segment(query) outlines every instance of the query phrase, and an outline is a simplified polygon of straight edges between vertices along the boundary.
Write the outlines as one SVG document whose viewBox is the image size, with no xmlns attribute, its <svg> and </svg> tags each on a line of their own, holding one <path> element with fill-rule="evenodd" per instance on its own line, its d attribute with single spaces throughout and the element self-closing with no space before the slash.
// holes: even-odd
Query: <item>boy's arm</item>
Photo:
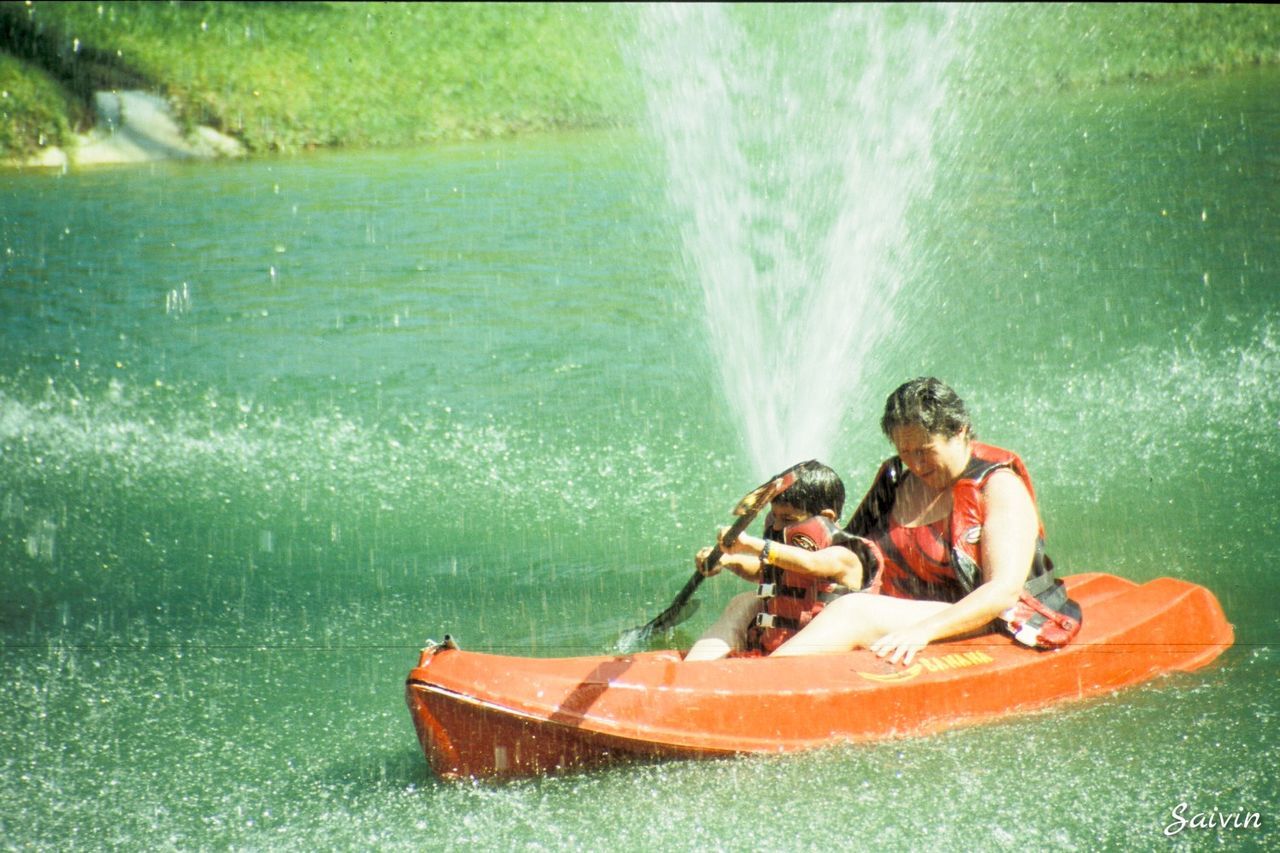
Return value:
<svg viewBox="0 0 1280 853">
<path fill-rule="evenodd" d="M 759 556 L 748 553 L 725 553 L 714 567 L 708 572 L 705 562 L 711 551 L 712 547 L 707 547 L 700 550 L 695 558 L 695 566 L 699 572 L 708 577 L 718 574 L 721 569 L 728 569 L 740 578 L 753 583 L 762 580 L 762 564 Z"/>
<path fill-rule="evenodd" d="M 812 551 L 774 541 L 769 541 L 769 563 L 783 570 L 829 579 L 855 590 L 862 588 L 864 571 L 862 561 L 850 549 L 840 545 L 835 545 L 816 551 Z M 767 540 L 749 535 L 741 535 L 722 561 L 732 556 L 742 555 L 756 558 L 757 563 Z"/>
</svg>

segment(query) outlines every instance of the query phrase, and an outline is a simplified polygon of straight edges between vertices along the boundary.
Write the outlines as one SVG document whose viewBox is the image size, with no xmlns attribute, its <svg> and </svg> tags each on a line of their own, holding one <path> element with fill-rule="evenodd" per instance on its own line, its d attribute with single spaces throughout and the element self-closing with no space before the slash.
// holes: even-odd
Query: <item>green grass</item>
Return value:
<svg viewBox="0 0 1280 853">
<path fill-rule="evenodd" d="M 186 125 L 209 124 L 240 138 L 251 152 L 289 151 L 322 146 L 393 146 L 487 137 L 541 129 L 622 124 L 634 121 L 640 93 L 620 58 L 617 35 L 627 29 L 634 7 L 590 4 L 119 2 L 6 2 L 0 2 L 0 114 L 0 155 L 28 153 L 42 144 L 66 145 L 86 114 L 93 88 L 142 84 L 170 97 Z M 979 6 L 971 18 L 980 44 L 966 70 L 968 93 L 1022 94 L 1127 81 L 1226 71 L 1250 65 L 1280 63 L 1280 14 L 1271 6 L 1236 4 L 1016 4 Z"/>
<path fill-rule="evenodd" d="M 1017 94 L 1229 71 L 1251 66 L 1280 64 L 1280 13 L 1275 6 L 1248 4 L 1162 4 L 1158 3 L 1074 4 L 996 4 L 983 8 L 982 39 L 994 49 L 977 53 L 968 76 L 984 86 Z"/>
<path fill-rule="evenodd" d="M 0 154 L 23 156 L 32 155 L 45 144 L 61 145 L 71 132 L 71 117 L 77 110 L 55 81 L 39 69 L 21 62 L 6 54 L 0 53 Z"/>
<path fill-rule="evenodd" d="M 239 137 L 251 151 L 287 150 L 330 145 L 393 145 L 463 139 L 562 126 L 592 126 L 614 121 L 621 86 L 608 6 L 544 4 L 152 3 L 76 2 L 68 3 L 5 4 L 0 13 L 18 13 L 68 53 L 73 42 L 116 57 L 140 77 L 153 81 L 175 103 L 187 124 L 209 124 Z"/>
</svg>

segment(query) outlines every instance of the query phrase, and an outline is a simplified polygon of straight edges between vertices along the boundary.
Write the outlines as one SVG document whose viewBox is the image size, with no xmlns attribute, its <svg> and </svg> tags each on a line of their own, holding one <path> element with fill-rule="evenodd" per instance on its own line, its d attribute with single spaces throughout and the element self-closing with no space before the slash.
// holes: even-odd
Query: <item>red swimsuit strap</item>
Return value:
<svg viewBox="0 0 1280 853">
<path fill-rule="evenodd" d="M 949 583 L 953 578 L 948 537 L 949 517 L 944 517 L 929 524 L 907 527 L 891 517 L 888 532 L 880 542 L 885 561 L 882 590 L 886 594 L 902 597 L 917 597 L 917 587 L 920 582 L 931 585 Z"/>
</svg>

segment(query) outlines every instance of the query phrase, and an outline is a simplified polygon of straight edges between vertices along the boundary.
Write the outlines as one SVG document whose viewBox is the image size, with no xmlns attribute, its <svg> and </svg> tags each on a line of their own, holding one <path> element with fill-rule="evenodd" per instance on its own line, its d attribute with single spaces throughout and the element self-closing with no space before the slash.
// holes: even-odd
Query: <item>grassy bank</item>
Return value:
<svg viewBox="0 0 1280 853">
<path fill-rule="evenodd" d="M 61 145 L 70 134 L 74 115 L 79 110 L 58 84 L 47 75 L 6 54 L 0 53 L 0 156 L 31 153 L 46 144 Z"/>
<path fill-rule="evenodd" d="M 395 145 L 470 138 L 560 126 L 588 126 L 610 122 L 618 111 L 621 82 L 607 6 L 555 4 L 197 3 L 0 3 L 0 15 L 10 18 L 7 62 L 0 66 L 0 88 L 12 93 L 3 121 L 16 130 L 1 141 L 11 150 L 36 144 L 37 133 L 53 144 L 65 144 L 70 129 L 83 126 L 91 91 L 123 72 L 170 97 L 186 124 L 207 124 L 241 139 L 250 151 L 293 150 L 310 147 Z M 106 67 L 101 58 L 114 57 L 114 67 Z"/>
<path fill-rule="evenodd" d="M 2 2 L 0 14 L 0 156 L 30 153 L 43 145 L 66 145 L 91 120 L 88 105 L 95 89 L 129 86 L 151 89 L 169 96 L 186 124 L 207 124 L 240 139 L 251 152 L 286 151 L 322 146 L 387 146 L 475 138 L 540 129 L 630 122 L 639 95 L 618 54 L 618 35 L 626 32 L 633 7 L 590 4 L 422 4 L 175 2 Z M 974 16 L 984 50 L 976 50 L 967 74 L 988 89 L 1017 93 L 1229 70 L 1243 66 L 1280 63 L 1280 12 L 1262 5 L 1063 4 L 985 6 Z"/>
<path fill-rule="evenodd" d="M 993 4 L 980 9 L 982 33 L 976 37 L 990 49 L 976 51 L 968 77 L 1007 92 L 1019 94 L 1224 72 L 1260 65 L 1280 65 L 1280 7 L 1257 4 L 1162 4 L 1158 3 L 1066 4 Z"/>
</svg>

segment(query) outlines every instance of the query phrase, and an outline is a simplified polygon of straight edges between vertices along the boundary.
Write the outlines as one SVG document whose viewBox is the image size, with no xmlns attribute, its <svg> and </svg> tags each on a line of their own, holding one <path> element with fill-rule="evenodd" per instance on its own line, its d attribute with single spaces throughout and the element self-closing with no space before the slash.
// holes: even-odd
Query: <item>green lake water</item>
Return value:
<svg viewBox="0 0 1280 853">
<path fill-rule="evenodd" d="M 1238 643 L 1211 667 L 1052 711 L 940 735 L 784 757 L 644 765 L 504 784 L 441 783 L 427 769 L 402 699 L 403 681 L 424 641 L 451 632 L 466 648 L 542 656 L 601 653 L 667 604 L 735 500 L 761 478 L 734 405 L 706 325 L 704 302 L 654 142 L 642 131 L 566 135 L 436 149 L 0 176 L 0 743 L 0 847 L 15 849 L 1114 849 L 1274 849 L 1280 842 L 1279 616 L 1280 500 L 1280 74 L 1263 72 L 981 104 L 981 120 L 951 139 L 910 216 L 910 266 L 888 311 L 850 320 L 877 338 L 822 453 L 858 495 L 890 448 L 877 432 L 878 402 L 905 378 L 942 376 L 969 401 L 981 437 L 1020 450 L 1036 479 L 1052 555 L 1063 572 L 1107 571 L 1140 581 L 1171 574 L 1212 588 L 1235 626 Z M 1181 802 L 1192 812 L 1259 812 L 1262 828 L 1162 831 Z M 670 640 L 686 646 L 739 586 L 722 577 L 702 587 L 703 609 Z"/>
</svg>

